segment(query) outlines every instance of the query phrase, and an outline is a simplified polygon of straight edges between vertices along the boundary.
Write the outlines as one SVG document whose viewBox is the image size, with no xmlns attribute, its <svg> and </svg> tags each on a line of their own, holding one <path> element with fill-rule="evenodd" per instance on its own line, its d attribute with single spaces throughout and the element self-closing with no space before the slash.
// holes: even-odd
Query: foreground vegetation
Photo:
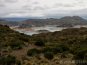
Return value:
<svg viewBox="0 0 87 65">
<path fill-rule="evenodd" d="M 79 64 L 76 60 L 85 60 L 86 62 L 87 58 L 87 28 L 76 28 L 64 29 L 64 30 L 51 33 L 52 32 L 46 33 L 42 33 L 37 35 L 29 36 L 26 35 L 22 33 L 19 33 L 9 28 L 8 26 L 4 25 L 0 25 L 0 64 L 3 65 L 39 65 L 43 64 L 44 65 L 59 65 L 61 64 L 60 61 L 65 61 L 63 60 L 69 61 L 74 60 L 75 63 L 73 65 L 75 64 L 76 65 L 84 65 L 82 64 L 86 65 L 86 63 Z M 63 65 L 67 65 L 67 63 L 65 64 Z M 70 65 L 72 64 L 68 64 L 69 65 Z"/>
</svg>

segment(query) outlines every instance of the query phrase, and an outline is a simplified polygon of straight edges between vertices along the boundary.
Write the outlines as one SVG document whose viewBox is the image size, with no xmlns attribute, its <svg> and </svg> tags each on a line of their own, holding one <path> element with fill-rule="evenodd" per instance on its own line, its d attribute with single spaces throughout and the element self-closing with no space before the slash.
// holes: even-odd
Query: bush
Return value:
<svg viewBox="0 0 87 65">
<path fill-rule="evenodd" d="M 42 50 L 43 53 L 48 52 L 52 52 L 53 54 L 62 53 L 70 50 L 69 49 L 67 46 L 63 45 L 59 45 L 55 47 L 50 48 L 52 47 L 47 47 Z"/>
<path fill-rule="evenodd" d="M 0 57 L 0 64 L 3 65 L 15 65 L 17 60 L 16 59 L 14 56 L 11 56 L 10 55 L 6 56 Z"/>
<path fill-rule="evenodd" d="M 48 59 L 49 60 L 53 59 L 53 57 L 54 57 L 52 52 L 46 52 L 45 54 L 44 52 L 44 57 Z"/>
<path fill-rule="evenodd" d="M 53 49 L 55 49 L 55 52 L 64 53 L 62 52 L 69 51 L 69 48 L 67 46 L 63 45 L 58 45 L 60 46 L 57 46 Z"/>
<path fill-rule="evenodd" d="M 9 45 L 12 49 L 16 50 L 17 49 L 21 49 L 23 44 L 24 44 L 24 42 L 20 40 L 13 40 L 15 41 L 11 41 Z"/>
<path fill-rule="evenodd" d="M 44 48 L 42 51 L 43 53 L 48 52 L 52 52 L 54 50 L 52 48 L 48 47 Z"/>
<path fill-rule="evenodd" d="M 87 50 L 80 49 L 75 52 L 75 57 L 73 58 L 78 59 L 84 59 L 85 55 L 87 52 Z"/>
<path fill-rule="evenodd" d="M 30 56 L 34 56 L 40 53 L 40 50 L 34 49 L 30 49 L 29 51 L 28 49 L 27 55 Z"/>
<path fill-rule="evenodd" d="M 81 60 L 87 61 L 86 55 L 87 51 L 87 50 L 80 50 L 82 49 L 78 50 L 74 56 L 74 60 Z M 78 62 L 77 64 L 77 61 L 75 61 L 76 63 L 76 65 L 87 65 L 87 62 L 80 63 Z"/>
<path fill-rule="evenodd" d="M 36 46 L 45 46 L 45 41 L 41 40 L 37 40 L 35 43 Z"/>
</svg>

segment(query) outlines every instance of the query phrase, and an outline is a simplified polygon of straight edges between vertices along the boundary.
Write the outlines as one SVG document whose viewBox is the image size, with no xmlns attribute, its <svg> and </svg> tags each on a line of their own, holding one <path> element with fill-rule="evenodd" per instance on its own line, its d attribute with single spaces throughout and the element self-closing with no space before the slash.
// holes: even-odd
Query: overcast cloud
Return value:
<svg viewBox="0 0 87 65">
<path fill-rule="evenodd" d="M 68 16 L 72 16 L 77 15 L 75 16 L 79 15 L 77 16 L 83 16 L 83 17 L 87 16 L 87 0 L 0 0 L 0 17 L 40 17 L 44 18 L 49 17 L 53 17 Z"/>
</svg>

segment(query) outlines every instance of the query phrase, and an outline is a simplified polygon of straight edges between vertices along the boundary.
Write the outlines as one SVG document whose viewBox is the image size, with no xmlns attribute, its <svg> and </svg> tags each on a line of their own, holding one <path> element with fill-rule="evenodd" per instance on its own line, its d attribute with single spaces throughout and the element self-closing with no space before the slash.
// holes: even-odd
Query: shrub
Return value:
<svg viewBox="0 0 87 65">
<path fill-rule="evenodd" d="M 45 52 L 44 55 L 44 57 L 48 59 L 49 60 L 53 59 L 53 57 L 54 57 L 52 52 Z"/>
<path fill-rule="evenodd" d="M 87 52 L 87 50 L 81 49 L 77 50 L 75 53 L 75 57 L 73 58 L 78 59 L 84 59 L 85 55 Z"/>
<path fill-rule="evenodd" d="M 63 45 L 59 45 L 55 47 L 50 48 L 52 47 L 47 47 L 42 50 L 43 53 L 48 52 L 52 52 L 53 54 L 62 53 L 70 50 L 69 49 L 67 46 Z"/>
<path fill-rule="evenodd" d="M 36 46 L 45 46 L 45 41 L 41 40 L 37 40 L 35 43 Z"/>
<path fill-rule="evenodd" d="M 0 64 L 3 65 L 15 65 L 17 60 L 16 59 L 14 56 L 9 55 L 7 56 L 0 57 Z"/>
<path fill-rule="evenodd" d="M 15 41 L 11 41 L 9 45 L 12 49 L 16 50 L 17 49 L 21 49 L 23 44 L 24 44 L 24 42 L 20 40 L 13 40 Z"/>
<path fill-rule="evenodd" d="M 64 53 L 62 52 L 69 51 L 69 48 L 67 46 L 63 45 L 58 45 L 60 46 L 57 46 L 53 49 L 55 49 L 55 52 Z"/>
<path fill-rule="evenodd" d="M 87 51 L 87 50 L 80 50 L 82 49 L 78 50 L 74 56 L 74 60 L 81 60 L 87 61 L 86 55 Z M 78 62 L 77 64 L 77 61 L 75 61 L 76 63 L 76 65 L 87 65 L 87 62 L 80 63 Z"/>
<path fill-rule="evenodd" d="M 44 48 L 42 51 L 43 53 L 48 52 L 52 52 L 54 50 L 52 48 L 48 47 Z"/>
<path fill-rule="evenodd" d="M 28 49 L 27 55 L 30 56 L 34 56 L 40 53 L 40 50 L 34 49 L 30 49 L 29 51 Z"/>
</svg>

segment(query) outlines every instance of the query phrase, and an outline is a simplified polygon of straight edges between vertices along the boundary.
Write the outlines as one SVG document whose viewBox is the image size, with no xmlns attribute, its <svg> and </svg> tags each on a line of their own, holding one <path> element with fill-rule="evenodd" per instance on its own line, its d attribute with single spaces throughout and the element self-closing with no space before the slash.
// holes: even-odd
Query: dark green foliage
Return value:
<svg viewBox="0 0 87 65">
<path fill-rule="evenodd" d="M 22 34 L 11 29 L 7 26 L 5 25 L 0 25 L 0 48 L 4 48 L 11 47 L 13 50 L 20 49 L 24 46 L 25 46 L 26 43 L 28 43 L 29 39 L 30 36 L 28 36 L 24 34 Z"/>
<path fill-rule="evenodd" d="M 47 47 L 42 50 L 43 53 L 48 52 L 53 52 L 53 49 L 49 47 Z"/>
<path fill-rule="evenodd" d="M 52 52 L 54 54 L 61 53 L 69 51 L 69 48 L 67 46 L 63 45 L 57 45 L 59 46 L 51 47 L 44 48 L 42 52 L 44 53 L 47 52 Z"/>
<path fill-rule="evenodd" d="M 12 40 L 9 45 L 12 49 L 16 50 L 17 49 L 21 49 L 24 44 L 24 42 L 20 40 Z"/>
<path fill-rule="evenodd" d="M 81 49 L 75 52 L 77 53 L 74 55 L 74 60 L 80 60 L 80 62 L 75 61 L 76 65 L 87 65 L 87 59 L 86 54 L 87 54 L 87 50 L 83 50 L 83 48 L 81 51 Z M 83 62 L 81 62 L 82 60 Z M 86 62 L 84 62 L 85 60 Z"/>
<path fill-rule="evenodd" d="M 39 41 L 38 39 L 35 43 L 36 46 L 45 46 L 45 41 L 39 39 Z"/>
<path fill-rule="evenodd" d="M 57 52 L 62 53 L 70 50 L 69 49 L 66 45 L 59 45 L 57 46 L 53 49 Z"/>
<path fill-rule="evenodd" d="M 11 29 L 6 25 L 0 25 L 0 33 L 12 32 L 13 32 L 13 30 L 9 30 Z"/>
<path fill-rule="evenodd" d="M 28 50 L 27 55 L 30 56 L 34 56 L 41 53 L 41 51 L 37 49 L 33 48 L 35 49 L 32 49 Z"/>
<path fill-rule="evenodd" d="M 84 48 L 80 49 L 82 48 L 79 49 L 79 47 L 76 51 L 75 49 L 75 55 L 74 53 L 75 57 L 73 58 L 78 59 L 84 59 L 87 52 L 87 49 L 82 49 Z"/>
<path fill-rule="evenodd" d="M 86 52 L 87 48 L 87 28 L 72 28 L 68 29 L 65 29 L 61 31 L 57 32 L 49 33 L 41 34 L 33 36 L 34 39 L 40 38 L 39 39 L 45 40 L 50 44 L 45 44 L 45 48 L 43 50 L 42 48 L 42 53 L 48 53 L 49 52 L 53 54 L 54 55 L 58 53 L 59 53 L 63 54 L 62 56 L 64 57 L 64 52 L 65 54 L 67 52 L 74 55 L 74 59 L 84 59 L 86 54 L 87 54 L 87 50 Z"/>
<path fill-rule="evenodd" d="M 48 59 L 49 60 L 53 59 L 54 56 L 52 52 L 45 52 L 44 55 L 44 57 Z"/>
<path fill-rule="evenodd" d="M 19 38 L 21 40 L 25 42 L 29 42 L 29 40 L 30 36 L 28 35 L 26 35 L 22 33 L 19 34 L 21 34 Z"/>
<path fill-rule="evenodd" d="M 3 65 L 15 65 L 17 60 L 16 59 L 14 56 L 8 55 L 9 56 L 4 56 L 0 57 L 0 64 Z"/>
<path fill-rule="evenodd" d="M 17 65 L 21 65 L 21 62 L 17 60 L 16 63 Z"/>
</svg>

